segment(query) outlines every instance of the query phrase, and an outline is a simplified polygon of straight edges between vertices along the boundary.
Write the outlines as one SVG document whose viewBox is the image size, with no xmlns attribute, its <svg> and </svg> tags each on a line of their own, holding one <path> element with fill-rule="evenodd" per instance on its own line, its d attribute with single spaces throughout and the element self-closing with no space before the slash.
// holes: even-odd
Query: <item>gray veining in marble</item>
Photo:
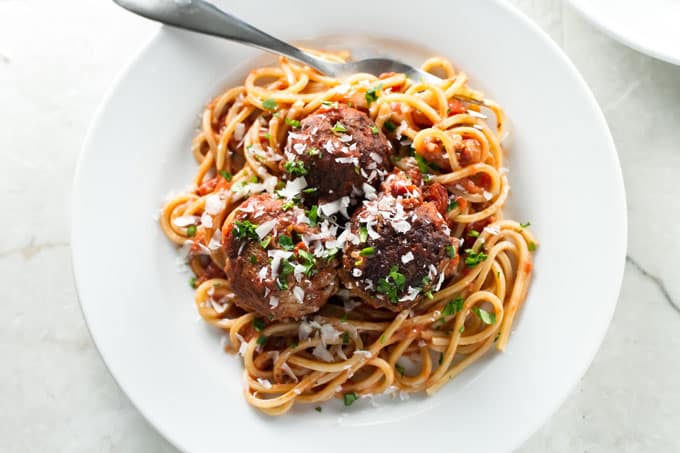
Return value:
<svg viewBox="0 0 680 453">
<path fill-rule="evenodd" d="M 154 30 L 154 26 L 119 10 L 110 1 L 74 0 L 67 2 L 28 0 L 1 0 L 0 9 L 0 198 L 3 208 L 3 233 L 0 237 L 0 391 L 0 451 L 137 452 L 172 452 L 176 451 L 148 425 L 114 383 L 91 342 L 80 313 L 71 274 L 69 239 L 69 200 L 75 162 L 90 119 L 115 74 Z M 604 111 L 617 145 L 627 188 L 629 219 L 629 255 L 617 312 L 602 347 L 589 371 L 560 409 L 518 450 L 523 453 L 556 452 L 680 452 L 680 278 L 679 191 L 680 157 L 680 68 L 646 57 L 606 37 L 559 0 L 513 0 L 516 5 L 534 19 L 567 52 L 590 85 Z M 598 259 L 597 236 L 606 233 L 593 224 L 593 244 L 584 244 L 584 259 Z M 606 202 L 595 193 L 592 202 Z"/>
</svg>

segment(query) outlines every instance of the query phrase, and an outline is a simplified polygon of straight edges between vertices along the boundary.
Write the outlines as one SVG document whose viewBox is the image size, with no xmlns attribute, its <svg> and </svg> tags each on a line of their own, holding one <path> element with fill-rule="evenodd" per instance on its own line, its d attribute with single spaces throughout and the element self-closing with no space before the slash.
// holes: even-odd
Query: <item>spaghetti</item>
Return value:
<svg viewBox="0 0 680 453">
<path fill-rule="evenodd" d="M 167 238 L 185 250 L 194 278 L 196 309 L 206 322 L 228 333 L 227 350 L 243 355 L 247 402 L 269 415 L 285 414 L 295 403 L 319 403 L 339 396 L 348 405 L 361 396 L 395 392 L 432 394 L 494 347 L 505 350 L 515 317 L 526 296 L 532 269 L 531 253 L 537 244 L 526 226 L 502 217 L 502 208 L 510 192 L 499 138 L 504 135 L 505 117 L 501 108 L 467 85 L 467 77 L 443 58 L 428 59 L 421 69 L 443 76 L 439 84 L 408 80 L 404 74 L 355 74 L 341 81 L 281 57 L 279 66 L 253 69 L 242 86 L 231 88 L 211 101 L 204 111 L 199 132 L 191 147 L 199 168 L 190 190 L 166 202 L 159 221 Z M 436 286 L 409 308 L 386 310 L 362 300 L 339 284 L 327 304 L 296 320 L 245 310 L 224 271 L 229 259 L 224 246 L 225 234 L 233 229 L 239 206 L 261 193 L 275 194 L 292 181 L 281 169 L 286 158 L 286 143 L 304 118 L 324 108 L 349 105 L 367 114 L 377 129 L 389 139 L 394 169 L 422 176 L 424 190 L 430 186 L 444 187 L 445 232 L 457 246 L 456 257 Z M 350 55 L 313 52 L 329 60 L 344 61 Z M 398 285 L 399 271 L 386 284 Z M 413 259 L 410 253 L 402 256 L 402 262 Z M 486 121 L 492 115 L 495 125 Z"/>
</svg>

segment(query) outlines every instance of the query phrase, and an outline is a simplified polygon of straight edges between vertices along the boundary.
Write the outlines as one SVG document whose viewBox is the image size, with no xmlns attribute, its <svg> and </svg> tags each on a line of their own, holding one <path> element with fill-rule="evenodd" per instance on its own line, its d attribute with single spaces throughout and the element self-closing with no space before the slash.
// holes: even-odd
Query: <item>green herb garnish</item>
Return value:
<svg viewBox="0 0 680 453">
<path fill-rule="evenodd" d="M 296 205 L 297 200 L 293 198 L 293 199 L 288 200 L 282 204 L 281 209 L 284 211 L 286 211 L 290 209 Z"/>
<path fill-rule="evenodd" d="M 260 244 L 261 248 L 266 249 L 268 246 L 272 238 L 272 236 L 266 236 L 265 238 L 260 241 Z"/>
<path fill-rule="evenodd" d="M 278 242 L 281 247 L 285 250 L 289 251 L 293 249 L 294 247 L 294 243 L 291 237 L 286 235 L 280 235 L 278 239 Z"/>
<path fill-rule="evenodd" d="M 404 290 L 406 279 L 405 275 L 399 272 L 397 266 L 392 266 L 388 276 L 384 278 L 380 278 L 377 283 L 376 290 L 378 293 L 385 294 L 390 302 L 397 303 L 399 298 L 398 293 Z"/>
<path fill-rule="evenodd" d="M 340 122 L 336 122 L 334 126 L 331 129 L 332 132 L 336 133 L 347 132 L 347 128 L 341 123 Z"/>
<path fill-rule="evenodd" d="M 387 120 L 384 124 L 385 129 L 389 130 L 387 131 L 389 132 L 393 132 L 395 131 L 397 127 L 391 120 Z"/>
<path fill-rule="evenodd" d="M 268 338 L 264 335 L 260 335 L 257 340 L 257 345 L 262 346 L 266 343 L 267 339 Z"/>
<path fill-rule="evenodd" d="M 285 118 L 285 124 L 290 126 L 294 128 L 299 128 L 301 124 L 299 120 L 295 119 L 293 119 Z"/>
<path fill-rule="evenodd" d="M 527 228 L 530 226 L 531 226 L 531 222 L 527 222 L 525 223 L 521 223 L 520 226 L 522 229 Z"/>
<path fill-rule="evenodd" d="M 379 130 L 378 127 L 374 125 L 373 127 L 372 125 L 370 129 L 373 135 L 377 135 L 379 134 Z"/>
<path fill-rule="evenodd" d="M 195 289 L 196 287 L 196 277 L 192 277 L 189 279 L 189 283 L 190 287 Z"/>
<path fill-rule="evenodd" d="M 197 231 L 197 226 L 195 225 L 189 225 L 188 227 L 187 225 L 186 231 L 187 237 L 194 237 Z"/>
<path fill-rule="evenodd" d="M 219 173 L 226 181 L 230 181 L 233 179 L 233 175 L 225 170 L 220 170 Z"/>
<path fill-rule="evenodd" d="M 354 392 L 350 392 L 352 393 L 347 393 L 343 395 L 344 405 L 346 406 L 350 406 L 359 398 L 357 394 Z"/>
<path fill-rule="evenodd" d="M 261 318 L 255 318 L 252 322 L 253 327 L 256 331 L 261 332 L 266 326 L 266 325 L 265 321 Z"/>
<path fill-rule="evenodd" d="M 465 299 L 462 297 L 457 297 L 457 298 L 448 302 L 441 313 L 443 317 L 451 316 L 457 313 L 462 310 L 464 303 Z"/>
<path fill-rule="evenodd" d="M 445 245 L 445 250 L 449 258 L 455 258 L 456 256 L 456 250 L 454 246 L 450 244 L 446 246 Z"/>
<path fill-rule="evenodd" d="M 359 228 L 359 236 L 360 240 L 362 243 L 367 241 L 368 235 L 367 225 L 362 223 Z"/>
<path fill-rule="evenodd" d="M 383 87 L 383 83 L 379 83 L 379 84 L 367 90 L 365 94 L 365 98 L 369 107 L 372 102 L 373 102 L 377 100 L 378 97 L 377 92 L 381 91 Z"/>
<path fill-rule="evenodd" d="M 364 247 L 360 252 L 360 256 L 366 257 L 370 257 L 375 255 L 375 248 L 373 247 Z"/>
<path fill-rule="evenodd" d="M 473 311 L 482 321 L 483 322 L 488 325 L 491 325 L 496 323 L 496 315 L 495 313 L 491 313 L 483 309 L 477 307 L 473 307 Z"/>
<path fill-rule="evenodd" d="M 307 213 L 307 217 L 309 218 L 310 222 L 310 226 L 316 226 L 318 222 L 318 207 L 317 205 L 313 205 Z"/>
<path fill-rule="evenodd" d="M 254 224 L 247 220 L 236 220 L 234 224 L 235 235 L 237 239 L 258 239 L 258 236 L 255 230 L 256 230 L 257 225 Z"/>
<path fill-rule="evenodd" d="M 316 260 L 313 254 L 305 250 L 301 249 L 298 252 L 299 257 L 302 259 L 303 263 L 302 263 L 305 268 L 304 273 L 307 277 L 311 276 L 314 272 L 314 268 L 316 264 Z"/>
<path fill-rule="evenodd" d="M 529 242 L 528 246 L 528 250 L 531 252 L 535 251 L 536 249 L 536 244 L 532 241 L 533 242 Z"/>
<path fill-rule="evenodd" d="M 451 211 L 457 208 L 458 207 L 458 203 L 456 199 L 451 199 L 448 204 L 447 209 L 447 211 Z"/>
<path fill-rule="evenodd" d="M 308 170 L 304 167 L 304 162 L 300 161 L 287 161 L 284 165 L 285 171 L 295 176 L 303 176 L 308 174 Z"/>
<path fill-rule="evenodd" d="M 466 255 L 465 262 L 468 267 L 473 267 L 480 263 L 484 261 L 488 258 L 487 254 L 480 250 L 479 252 L 475 252 L 474 249 L 470 248 L 465 250 Z"/>
<path fill-rule="evenodd" d="M 265 109 L 268 110 L 273 111 L 274 109 L 275 111 L 278 106 L 275 100 L 271 98 L 264 100 L 262 104 Z"/>
</svg>

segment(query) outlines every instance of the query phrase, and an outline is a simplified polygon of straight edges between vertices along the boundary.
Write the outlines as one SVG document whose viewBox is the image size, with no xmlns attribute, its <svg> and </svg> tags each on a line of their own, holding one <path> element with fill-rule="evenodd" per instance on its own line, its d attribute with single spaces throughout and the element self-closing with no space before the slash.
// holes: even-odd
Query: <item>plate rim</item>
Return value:
<svg viewBox="0 0 680 453">
<path fill-rule="evenodd" d="M 659 51 L 635 41 L 627 37 L 614 29 L 605 21 L 588 13 L 584 7 L 582 0 L 567 0 L 568 3 L 577 14 L 600 31 L 610 38 L 634 50 L 647 56 L 673 65 L 680 66 L 680 54 L 674 55 L 663 51 Z"/>
<path fill-rule="evenodd" d="M 598 128 L 608 143 L 607 150 L 603 150 L 612 162 L 612 185 L 616 187 L 616 200 L 611 201 L 618 206 L 617 212 L 621 215 L 622 223 L 618 246 L 615 252 L 619 253 L 618 267 L 610 269 L 612 288 L 617 288 L 616 296 L 603 311 L 606 324 L 585 349 L 589 350 L 574 376 L 573 382 L 563 386 L 555 395 L 553 403 L 548 405 L 534 423 L 526 424 L 522 433 L 516 436 L 514 444 L 508 445 L 508 451 L 514 451 L 526 442 L 564 403 L 576 387 L 590 367 L 609 329 L 621 292 L 626 260 L 628 233 L 628 218 L 626 194 L 622 170 L 615 143 L 603 112 L 593 93 L 581 74 L 568 56 L 540 26 L 515 6 L 503 0 L 493 0 L 496 6 L 511 14 L 519 22 L 531 29 L 536 38 L 542 40 L 556 55 L 584 93 L 584 101 L 588 103 L 600 124 Z M 81 218 L 79 198 L 82 179 L 82 168 L 86 156 L 93 152 L 91 143 L 100 124 L 102 113 L 114 97 L 120 85 L 137 63 L 157 40 L 162 39 L 162 30 L 167 26 L 157 26 L 118 72 L 108 87 L 101 101 L 94 112 L 78 156 L 72 184 L 70 226 L 71 262 L 78 303 L 90 337 L 101 360 L 114 381 L 137 411 L 141 414 L 151 427 L 169 443 L 180 451 L 187 452 L 191 451 L 181 440 L 156 420 L 148 408 L 135 401 L 109 364 L 100 346 L 97 333 L 91 329 L 87 308 L 81 296 L 81 286 L 84 279 L 78 263 L 79 245 L 77 220 Z"/>
</svg>

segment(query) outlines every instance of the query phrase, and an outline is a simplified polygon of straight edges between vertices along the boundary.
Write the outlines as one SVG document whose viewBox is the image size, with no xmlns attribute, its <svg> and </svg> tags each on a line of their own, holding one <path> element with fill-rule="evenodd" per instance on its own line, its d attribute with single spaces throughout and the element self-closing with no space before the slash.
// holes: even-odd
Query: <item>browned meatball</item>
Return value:
<svg viewBox="0 0 680 453">
<path fill-rule="evenodd" d="M 366 114 L 358 110 L 344 106 L 333 108 L 323 108 L 302 120 L 299 129 L 290 133 L 286 149 L 287 160 L 281 164 L 290 179 L 304 175 L 308 188 L 304 195 L 307 204 L 332 202 L 343 197 L 349 197 L 353 200 L 360 199 L 366 190 L 364 183 L 374 189 L 378 187 L 391 167 L 391 145 L 383 134 Z"/>
<path fill-rule="evenodd" d="M 448 226 L 434 203 L 423 201 L 421 188 L 400 171 L 387 178 L 377 199 L 365 202 L 354 214 L 351 221 L 351 232 L 359 237 L 359 241 L 345 243 L 341 280 L 350 292 L 371 306 L 397 311 L 412 307 L 434 291 L 439 290 L 446 275 L 452 272 L 456 263 L 456 253 L 457 239 L 451 238 Z"/>
<path fill-rule="evenodd" d="M 224 246 L 226 257 L 225 272 L 235 296 L 235 304 L 248 311 L 253 311 L 272 319 L 299 318 L 317 311 L 336 291 L 338 284 L 337 274 L 338 260 L 333 249 L 326 249 L 325 242 L 336 239 L 330 234 L 321 232 L 319 226 L 311 226 L 312 221 L 305 215 L 305 211 L 298 207 L 284 208 L 284 201 L 267 194 L 252 196 L 242 203 L 224 232 Z"/>
</svg>

